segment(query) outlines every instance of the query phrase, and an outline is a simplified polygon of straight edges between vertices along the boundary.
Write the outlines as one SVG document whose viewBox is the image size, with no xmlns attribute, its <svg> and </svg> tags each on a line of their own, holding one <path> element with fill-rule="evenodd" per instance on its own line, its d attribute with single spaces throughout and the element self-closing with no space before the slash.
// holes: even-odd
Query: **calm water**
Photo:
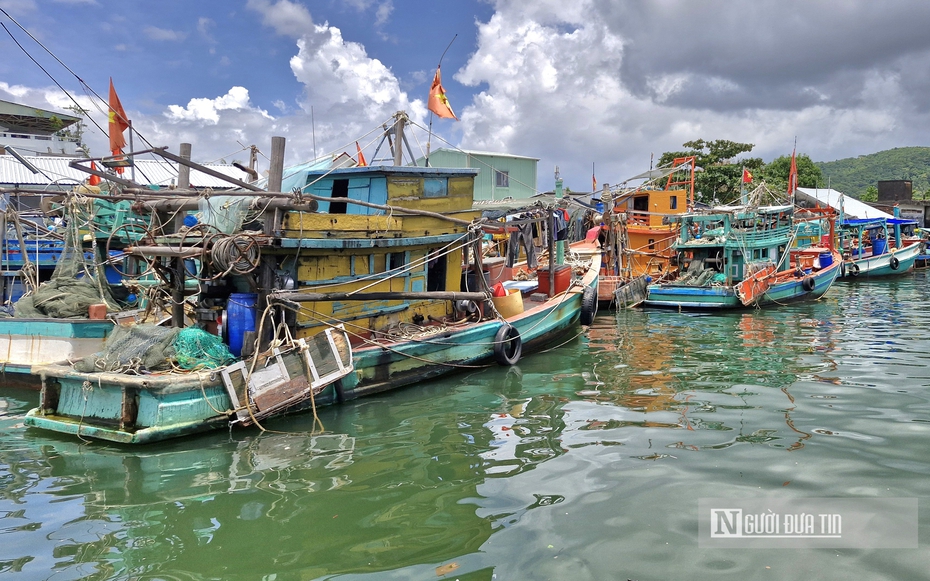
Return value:
<svg viewBox="0 0 930 581">
<path fill-rule="evenodd" d="M 525 358 L 516 369 L 495 367 L 320 411 L 326 435 L 309 436 L 313 417 L 299 416 L 268 424 L 275 432 L 223 432 L 150 447 L 132 449 L 55 437 L 22 427 L 23 414 L 37 403 L 38 393 L 0 389 L 0 567 L 5 579 L 265 579 L 655 580 L 788 579 L 929 579 L 930 555 L 926 550 L 711 550 L 698 548 L 697 500 L 706 497 L 917 497 L 925 510 L 930 491 L 930 353 L 927 275 L 921 272 L 897 282 L 836 285 L 821 303 L 707 317 L 649 310 L 600 315 L 587 336 L 548 353 Z M 920 514 L 920 537 L 930 535 L 930 515 Z"/>
</svg>

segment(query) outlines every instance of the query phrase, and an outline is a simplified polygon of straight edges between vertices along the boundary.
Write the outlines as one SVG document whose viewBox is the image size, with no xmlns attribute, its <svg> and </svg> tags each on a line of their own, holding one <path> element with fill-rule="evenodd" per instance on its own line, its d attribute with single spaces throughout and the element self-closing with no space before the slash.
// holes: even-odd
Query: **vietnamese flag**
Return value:
<svg viewBox="0 0 930 581">
<path fill-rule="evenodd" d="M 743 170 L 742 181 L 744 183 L 750 183 L 753 179 L 752 175 L 748 170 L 744 168 Z"/>
<path fill-rule="evenodd" d="M 428 109 L 441 118 L 450 118 L 457 119 L 452 110 L 444 89 L 441 83 L 440 67 L 437 68 L 430 90 L 428 101 Z"/>
<path fill-rule="evenodd" d="M 113 83 L 112 78 L 110 78 L 109 95 L 109 104 L 108 119 L 109 129 L 110 149 L 115 155 L 119 155 L 126 144 L 123 133 L 129 126 L 129 122 L 122 105 L 116 93 Z"/>
</svg>

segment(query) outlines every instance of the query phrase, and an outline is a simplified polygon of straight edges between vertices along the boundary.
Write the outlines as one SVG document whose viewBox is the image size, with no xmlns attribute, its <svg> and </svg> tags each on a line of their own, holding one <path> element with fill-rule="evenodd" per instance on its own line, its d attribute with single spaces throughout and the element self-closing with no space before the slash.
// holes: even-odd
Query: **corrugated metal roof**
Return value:
<svg viewBox="0 0 930 581">
<path fill-rule="evenodd" d="M 877 209 L 854 198 L 832 189 L 816 188 L 804 188 L 798 187 L 797 191 L 812 200 L 829 206 L 837 210 L 842 209 L 846 218 L 893 218 L 892 215 Z"/>
<path fill-rule="evenodd" d="M 433 152 L 443 151 L 474 156 L 495 157 L 523 159 L 539 161 L 539 158 L 499 152 L 489 152 L 474 150 L 469 150 L 446 148 L 438 148 Z"/>
<path fill-rule="evenodd" d="M 57 184 L 64 186 L 84 182 L 90 175 L 70 167 L 69 162 L 79 158 L 44 156 L 22 156 L 41 172 L 35 174 L 11 155 L 0 155 L 0 185 L 7 187 L 15 186 L 44 187 Z M 178 171 L 176 163 L 165 160 L 136 159 L 136 183 L 168 186 L 177 182 Z M 234 187 L 232 184 L 192 169 L 190 173 L 191 187 L 198 188 L 228 189 Z M 245 173 L 231 165 L 217 164 L 203 164 L 208 168 L 233 178 L 243 180 L 247 178 Z M 126 167 L 122 178 L 131 179 L 132 169 Z"/>
</svg>

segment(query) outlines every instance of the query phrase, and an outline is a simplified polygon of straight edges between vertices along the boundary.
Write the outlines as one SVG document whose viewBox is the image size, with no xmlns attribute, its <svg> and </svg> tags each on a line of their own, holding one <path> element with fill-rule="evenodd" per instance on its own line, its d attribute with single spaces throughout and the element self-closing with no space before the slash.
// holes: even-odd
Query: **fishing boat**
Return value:
<svg viewBox="0 0 930 581">
<path fill-rule="evenodd" d="M 645 288 L 648 282 L 658 282 L 672 277 L 677 271 L 673 246 L 677 238 L 677 226 L 669 217 L 686 213 L 694 205 L 694 186 L 695 156 L 674 159 L 670 164 L 653 169 L 629 179 L 614 188 L 606 186 L 600 196 L 604 209 L 601 230 L 598 235 L 602 247 L 604 275 L 598 283 L 598 301 L 605 306 L 615 305 L 621 308 L 637 306 L 645 299 Z M 646 180 L 634 187 L 628 184 Z"/>
<path fill-rule="evenodd" d="M 392 165 L 305 164 L 277 179 L 298 183 L 297 192 L 280 192 L 280 183 L 269 182 L 270 191 L 249 186 L 251 199 L 241 204 L 243 214 L 255 207 L 266 209 L 261 233 L 233 229 L 229 235 L 204 227 L 199 234 L 154 233 L 123 251 L 144 258 L 157 271 L 167 271 L 176 302 L 188 304 L 209 333 L 223 327 L 235 362 L 210 369 L 132 374 L 79 371 L 72 365 L 45 366 L 34 371 L 42 377 L 41 405 L 27 414 L 26 424 L 43 429 L 125 443 L 144 443 L 184 435 L 228 424 L 259 424 L 264 418 L 386 391 L 456 371 L 491 365 L 515 365 L 524 355 L 576 337 L 595 310 L 600 257 L 571 269 L 550 285 L 501 285 L 497 294 L 481 280 L 481 291 L 461 290 L 469 271 L 482 272 L 481 249 L 485 226 L 472 206 L 476 170 L 403 165 L 396 156 Z M 159 211 L 176 211 L 192 204 L 176 191 L 174 197 L 136 204 Z M 405 116 L 398 115 L 397 124 L 384 136 L 395 139 L 393 150 L 400 156 Z M 205 290 L 186 298 L 180 290 L 188 273 L 200 281 Z M 311 374 L 311 367 L 328 369 L 328 373 Z M 310 361 L 303 354 L 308 348 L 316 354 Z M 141 195 L 129 187 L 127 195 Z M 237 292 L 250 287 L 258 292 Z"/>
<path fill-rule="evenodd" d="M 842 222 L 839 228 L 843 260 L 841 274 L 842 280 L 858 280 L 875 277 L 894 276 L 910 272 L 921 254 L 921 240 L 911 236 L 917 225 L 917 221 L 898 218 L 872 218 L 870 219 L 847 219 Z"/>
<path fill-rule="evenodd" d="M 840 255 L 832 246 L 833 235 L 826 236 L 825 245 L 793 249 L 792 243 L 796 236 L 796 217 L 794 205 L 773 206 L 735 206 L 719 207 L 707 212 L 692 212 L 673 219 L 680 226 L 680 233 L 674 247 L 682 269 L 676 280 L 648 285 L 645 306 L 687 309 L 727 309 L 780 304 L 793 301 L 816 299 L 826 293 L 840 272 Z M 808 210 L 805 219 L 825 219 L 821 215 Z M 827 216 L 831 231 L 833 219 Z"/>
<path fill-rule="evenodd" d="M 115 323 L 105 317 L 105 312 L 92 319 L 89 314 L 88 306 L 106 302 L 94 285 L 88 283 L 96 274 L 95 261 L 88 259 L 86 269 L 84 251 L 67 234 L 66 221 L 60 218 L 53 220 L 38 210 L 30 209 L 18 211 L 11 208 L 0 216 L 0 232 L 5 232 L 0 249 L 0 293 L 4 306 L 0 314 L 0 384 L 10 387 L 40 388 L 39 379 L 30 373 L 34 367 L 59 361 L 84 357 L 99 350 Z M 17 192 L 17 200 L 44 200 L 38 193 Z M 90 216 L 75 218 L 81 223 Z"/>
</svg>

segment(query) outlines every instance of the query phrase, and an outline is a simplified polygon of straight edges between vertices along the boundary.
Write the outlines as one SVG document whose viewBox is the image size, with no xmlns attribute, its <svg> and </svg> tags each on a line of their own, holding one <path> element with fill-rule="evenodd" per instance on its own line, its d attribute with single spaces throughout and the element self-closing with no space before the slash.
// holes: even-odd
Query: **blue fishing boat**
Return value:
<svg viewBox="0 0 930 581">
<path fill-rule="evenodd" d="M 918 221 L 898 218 L 874 218 L 870 219 L 845 219 L 840 226 L 840 237 L 843 261 L 841 277 L 845 280 L 858 280 L 876 277 L 895 276 L 910 272 L 921 254 L 921 241 L 912 236 Z"/>
<path fill-rule="evenodd" d="M 798 220 L 793 205 L 759 207 L 739 206 L 718 207 L 706 212 L 694 212 L 670 218 L 679 225 L 679 236 L 674 246 L 680 270 L 679 276 L 674 280 L 647 286 L 646 306 L 671 308 L 716 310 L 781 304 L 794 301 L 816 299 L 824 295 L 840 273 L 840 255 L 831 246 L 832 235 L 827 237 L 827 245 L 802 248 L 793 248 Z M 805 219 L 824 219 L 820 214 L 807 209 Z M 828 218 L 831 230 L 833 222 Z"/>
</svg>

